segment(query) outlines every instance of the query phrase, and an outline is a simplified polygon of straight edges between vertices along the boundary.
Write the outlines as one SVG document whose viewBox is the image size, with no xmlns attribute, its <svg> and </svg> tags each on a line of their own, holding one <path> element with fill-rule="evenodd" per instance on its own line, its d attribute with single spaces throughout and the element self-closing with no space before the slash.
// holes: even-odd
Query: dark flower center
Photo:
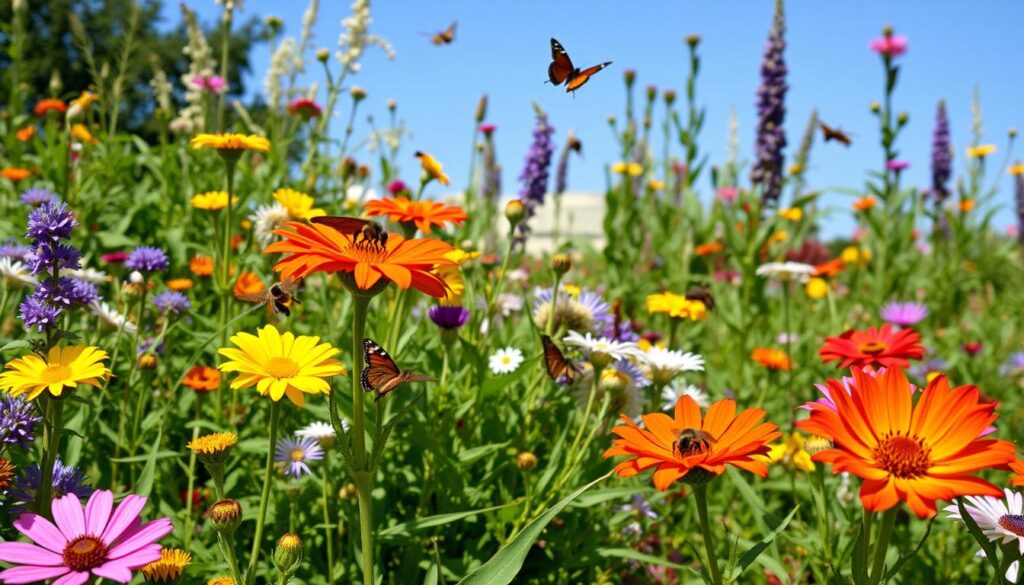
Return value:
<svg viewBox="0 0 1024 585">
<path fill-rule="evenodd" d="M 875 450 L 875 456 L 879 466 L 894 476 L 902 478 L 912 478 L 925 475 L 930 465 L 929 456 L 929 451 L 917 438 L 898 435 L 884 438 Z"/>
<path fill-rule="evenodd" d="M 1020 537 L 1024 537 L 1024 515 L 1002 515 L 998 521 L 999 526 L 1012 533 Z"/>
<path fill-rule="evenodd" d="M 860 344 L 860 350 L 864 353 L 870 355 L 876 355 L 884 352 L 887 348 L 886 344 L 880 341 L 875 340 Z"/>
<path fill-rule="evenodd" d="M 73 571 L 87 571 L 103 564 L 107 559 L 108 550 L 106 546 L 99 538 L 89 535 L 83 535 L 69 542 L 63 552 L 63 561 L 66 566 Z"/>
</svg>

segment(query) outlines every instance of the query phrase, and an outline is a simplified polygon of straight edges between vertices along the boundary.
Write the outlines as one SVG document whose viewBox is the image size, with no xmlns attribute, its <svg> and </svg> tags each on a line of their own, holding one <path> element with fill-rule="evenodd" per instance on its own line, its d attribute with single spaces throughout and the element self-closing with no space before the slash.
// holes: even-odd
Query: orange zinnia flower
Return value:
<svg viewBox="0 0 1024 585">
<path fill-rule="evenodd" d="M 853 204 L 853 209 L 857 211 L 866 211 L 871 209 L 875 207 L 877 203 L 877 199 L 873 195 L 868 195 L 863 197 L 856 200 Z"/>
<path fill-rule="evenodd" d="M 0 176 L 1 176 L 12 181 L 19 181 L 27 178 L 31 176 L 32 172 L 28 169 L 17 167 L 8 167 L 0 171 Z"/>
<path fill-rule="evenodd" d="M 16 139 L 22 142 L 26 142 L 31 139 L 35 136 L 37 132 L 37 128 L 33 125 L 34 126 L 27 126 L 16 131 L 15 135 Z"/>
<path fill-rule="evenodd" d="M 754 349 L 751 355 L 751 359 L 768 369 L 783 370 L 789 370 L 791 366 L 790 360 L 786 353 L 778 349 L 759 347 Z"/>
<path fill-rule="evenodd" d="M 192 279 L 186 278 L 174 278 L 166 281 L 166 286 L 173 291 L 186 291 L 193 288 L 193 283 Z"/>
<path fill-rule="evenodd" d="M 190 260 L 189 265 L 190 271 L 197 276 L 210 276 L 213 272 L 213 259 L 209 257 L 200 255 L 197 255 Z"/>
<path fill-rule="evenodd" d="M 711 255 L 720 252 L 724 249 L 724 245 L 720 242 L 710 242 L 712 243 L 703 244 L 696 246 L 695 251 L 696 255 L 701 257 Z"/>
<path fill-rule="evenodd" d="M 35 115 L 39 117 L 43 117 L 53 110 L 59 113 L 65 113 L 68 108 L 65 102 L 59 99 L 49 98 L 51 99 L 44 99 L 37 103 L 33 110 Z"/>
<path fill-rule="evenodd" d="M 765 478 L 769 470 L 764 459 L 757 457 L 769 453 L 768 443 L 781 436 L 774 424 L 760 421 L 766 413 L 761 408 L 754 408 L 743 411 L 737 417 L 735 401 L 726 398 L 711 405 L 703 419 L 698 404 L 689 396 L 682 396 L 676 404 L 673 418 L 663 413 L 642 414 L 644 428 L 639 427 L 625 415 L 620 416 L 625 425 L 616 425 L 611 431 L 619 437 L 613 441 L 613 446 L 604 452 L 605 458 L 623 454 L 632 458 L 617 465 L 615 472 L 622 477 L 634 476 L 647 469 L 656 467 L 653 477 L 655 487 L 664 492 L 673 482 L 691 474 L 686 483 L 705 483 L 724 472 L 727 463 Z"/>
<path fill-rule="evenodd" d="M 197 391 L 214 391 L 219 387 L 220 381 L 220 372 L 215 368 L 204 366 L 194 366 L 188 372 L 182 382 L 182 384 Z"/>
<path fill-rule="evenodd" d="M 412 286 L 435 298 L 445 297 L 446 289 L 443 279 L 430 271 L 439 266 L 456 264 L 443 256 L 453 249 L 450 245 L 439 240 L 428 238 L 405 239 L 399 234 L 390 234 L 385 245 L 381 245 L 375 240 L 360 239 L 358 243 L 354 243 L 353 236 L 342 233 L 325 225 L 285 222 L 285 228 L 273 232 L 285 238 L 268 246 L 263 253 L 290 253 L 273 267 L 284 278 L 301 278 L 317 272 L 339 272 L 352 273 L 357 287 L 362 290 L 369 290 L 382 279 L 396 282 L 403 290 Z"/>
<path fill-rule="evenodd" d="M 921 393 L 915 406 L 911 386 L 901 369 L 893 368 L 875 373 L 852 367 L 853 381 L 831 380 L 827 382 L 835 408 L 821 403 L 810 403 L 811 417 L 797 423 L 798 429 L 830 439 L 835 447 L 814 454 L 813 461 L 831 463 L 833 473 L 848 472 L 863 479 L 859 497 L 866 510 L 884 512 L 903 500 L 919 518 L 932 517 L 936 511 L 936 500 L 948 500 L 965 495 L 1002 496 L 1001 490 L 994 485 L 969 474 L 987 468 L 1008 468 L 1016 459 L 1014 445 L 1008 441 L 979 438 L 996 419 L 994 402 L 984 402 L 977 386 L 962 386 L 951 389 L 944 374 L 936 377 Z"/>
<path fill-rule="evenodd" d="M 235 297 L 239 297 L 247 295 L 257 294 L 263 292 L 266 288 L 259 276 L 252 272 L 247 271 L 243 271 L 240 275 L 233 288 L 233 293 Z"/>
<path fill-rule="evenodd" d="M 836 258 L 816 266 L 814 276 L 824 277 L 829 276 L 827 277 L 835 276 L 842 272 L 845 266 L 844 261 L 840 258 Z"/>
<path fill-rule="evenodd" d="M 366 211 L 368 216 L 375 216 L 386 215 L 393 221 L 401 223 L 413 222 L 423 234 L 429 234 L 433 225 L 442 227 L 447 223 L 460 226 L 467 218 L 465 211 L 456 206 L 450 206 L 434 201 L 413 202 L 406 198 L 388 198 L 366 202 Z"/>
<path fill-rule="evenodd" d="M 919 343 L 921 336 L 911 329 L 903 329 L 893 333 L 891 325 L 886 324 L 879 328 L 871 327 L 865 331 L 849 330 L 837 337 L 828 337 L 818 352 L 824 363 L 841 359 L 840 368 L 873 366 L 890 368 L 895 367 L 905 368 L 909 366 L 909 359 L 922 359 L 925 350 Z"/>
</svg>

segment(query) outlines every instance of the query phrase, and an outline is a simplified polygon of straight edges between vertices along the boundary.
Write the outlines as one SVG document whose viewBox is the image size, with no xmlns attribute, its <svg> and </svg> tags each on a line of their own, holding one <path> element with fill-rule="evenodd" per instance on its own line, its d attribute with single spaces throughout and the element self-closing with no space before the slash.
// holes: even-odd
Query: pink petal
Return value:
<svg viewBox="0 0 1024 585">
<path fill-rule="evenodd" d="M 67 538 L 47 519 L 34 513 L 24 513 L 13 524 L 15 528 L 38 544 L 54 552 L 62 553 L 68 542 Z"/>
<path fill-rule="evenodd" d="M 123 557 L 115 559 L 110 559 L 104 564 L 117 564 L 128 568 L 132 570 L 140 568 L 161 558 L 161 545 L 153 543 L 145 546 L 123 556 Z"/>
<path fill-rule="evenodd" d="M 52 585 L 84 585 L 89 580 L 90 576 L 89 572 L 71 572 L 52 583 Z"/>
<path fill-rule="evenodd" d="M 9 585 L 17 585 L 38 582 L 57 577 L 63 575 L 70 570 L 66 567 L 46 567 L 20 566 L 4 570 L 0 574 L 0 582 Z"/>
<path fill-rule="evenodd" d="M 8 542 L 0 544 L 0 561 L 21 564 L 41 566 L 57 566 L 63 564 L 63 559 L 62 555 L 33 544 L 20 542 Z"/>
<path fill-rule="evenodd" d="M 78 497 L 72 494 L 69 494 L 65 496 L 57 499 L 52 502 L 52 509 L 54 520 L 57 526 L 66 537 L 70 540 L 77 538 L 85 533 L 85 518 L 83 509 Z"/>
<path fill-rule="evenodd" d="M 145 497 L 130 495 L 124 498 L 124 499 L 113 513 L 104 532 L 101 536 L 101 540 L 109 546 L 117 540 L 132 523 L 136 520 L 147 501 Z"/>
<path fill-rule="evenodd" d="M 160 518 L 144 525 L 136 531 L 129 533 L 125 533 L 123 540 L 111 549 L 107 558 L 112 560 L 121 558 L 154 543 L 173 531 L 173 525 L 168 518 Z"/>
<path fill-rule="evenodd" d="M 92 573 L 98 576 L 122 583 L 126 583 L 130 581 L 132 577 L 131 571 L 125 566 L 116 561 L 108 561 L 108 562 L 96 568 L 92 569 Z M 154 560 L 159 559 L 159 554 Z"/>
<path fill-rule="evenodd" d="M 107 490 L 97 490 L 90 498 L 86 506 L 85 512 L 86 524 L 86 534 L 97 535 L 101 534 L 107 525 L 113 506 L 113 495 L 111 491 Z"/>
</svg>

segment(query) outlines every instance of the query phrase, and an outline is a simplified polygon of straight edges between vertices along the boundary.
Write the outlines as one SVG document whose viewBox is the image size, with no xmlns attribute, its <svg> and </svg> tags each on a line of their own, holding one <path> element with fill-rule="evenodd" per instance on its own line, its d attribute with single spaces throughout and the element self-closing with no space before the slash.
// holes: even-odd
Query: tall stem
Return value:
<svg viewBox="0 0 1024 585">
<path fill-rule="evenodd" d="M 896 518 L 897 508 L 894 506 L 883 513 L 877 541 L 874 551 L 874 556 L 871 570 L 868 582 L 868 585 L 877 585 L 881 580 L 884 570 L 886 555 L 890 538 Z"/>
<path fill-rule="evenodd" d="M 374 585 L 371 503 L 373 472 L 368 463 L 365 436 L 366 428 L 364 398 L 360 383 L 363 364 L 362 342 L 370 297 L 353 294 L 352 347 L 353 360 L 352 377 L 353 409 L 352 431 L 353 439 L 353 457 L 355 464 L 354 477 L 358 493 L 359 515 L 362 553 L 363 585 Z"/>
<path fill-rule="evenodd" d="M 330 448 L 324 449 L 324 459 L 322 479 L 323 508 L 323 512 L 325 528 L 325 538 L 327 561 L 327 575 L 328 585 L 334 585 L 334 548 L 332 524 L 331 523 L 329 506 L 330 498 Z"/>
<path fill-rule="evenodd" d="M 60 437 L 63 426 L 63 399 L 53 398 L 49 401 L 48 439 L 43 461 L 41 467 L 41 476 L 37 496 L 36 507 L 37 513 L 41 514 L 48 518 L 51 518 L 52 475 L 59 448 Z"/>
<path fill-rule="evenodd" d="M 254 585 L 256 578 L 256 574 L 268 504 L 272 480 L 273 460 L 274 448 L 277 437 L 279 411 L 280 407 L 278 402 L 272 400 L 269 427 L 269 444 L 265 464 L 263 483 L 255 533 L 250 557 L 250 562 L 246 577 L 246 584 Z"/>
<path fill-rule="evenodd" d="M 709 568 L 712 578 L 713 585 L 722 585 L 723 581 L 718 566 L 707 508 L 707 504 L 706 485 L 698 485 L 694 487 L 694 493 L 696 497 L 696 504 Z"/>
</svg>

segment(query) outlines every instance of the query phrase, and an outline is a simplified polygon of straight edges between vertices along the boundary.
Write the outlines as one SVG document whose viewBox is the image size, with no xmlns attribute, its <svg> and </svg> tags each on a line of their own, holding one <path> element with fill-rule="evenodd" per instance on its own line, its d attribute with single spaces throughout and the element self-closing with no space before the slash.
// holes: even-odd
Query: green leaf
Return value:
<svg viewBox="0 0 1024 585">
<path fill-rule="evenodd" d="M 964 502 L 964 498 L 958 498 L 956 503 L 962 520 L 973 537 L 986 554 L 986 558 L 995 570 L 998 576 L 1001 572 L 997 553 L 998 549 L 997 546 L 985 536 L 975 520 L 965 508 Z"/>
<path fill-rule="evenodd" d="M 157 457 L 162 437 L 162 430 L 160 430 L 155 441 L 153 443 L 145 465 L 135 486 L 134 493 L 141 496 L 149 496 L 152 490 L 155 478 L 155 473 Z"/>
<path fill-rule="evenodd" d="M 645 554 L 635 550 L 626 548 L 601 548 L 596 551 L 598 555 L 605 558 L 619 558 L 637 561 L 649 565 L 658 565 L 670 568 L 687 571 L 699 576 L 699 574 L 693 567 L 673 562 L 663 558 Z"/>
<path fill-rule="evenodd" d="M 798 504 L 782 521 L 775 529 L 758 542 L 740 557 L 738 564 L 730 579 L 737 580 L 740 575 L 758 558 L 763 551 L 767 549 L 778 536 L 788 525 L 799 509 Z"/>
<path fill-rule="evenodd" d="M 514 538 L 485 563 L 458 582 L 458 585 L 507 585 L 512 582 L 521 569 L 530 549 L 548 523 L 572 501 L 595 485 L 611 476 L 613 472 L 609 472 L 573 492 L 531 522 Z"/>
<path fill-rule="evenodd" d="M 1 347 L 0 348 L 0 352 L 4 352 L 12 350 L 31 349 L 31 343 L 27 340 L 20 339 L 11 341 Z"/>
<path fill-rule="evenodd" d="M 431 516 L 393 525 L 377 533 L 377 539 L 382 542 L 410 537 L 417 531 L 432 527 L 441 526 L 483 513 L 494 511 L 510 506 L 510 503 L 481 509 Z"/>
<path fill-rule="evenodd" d="M 621 487 L 616 487 L 606 488 L 588 493 L 582 496 L 570 505 L 574 507 L 584 508 L 626 496 L 631 496 L 639 494 L 652 493 L 656 490 L 652 488 L 641 489 L 631 486 L 625 486 Z"/>
<path fill-rule="evenodd" d="M 510 442 L 506 441 L 499 443 L 494 443 L 463 450 L 458 453 L 458 458 L 461 463 L 472 463 L 491 453 L 507 446 Z"/>
</svg>

